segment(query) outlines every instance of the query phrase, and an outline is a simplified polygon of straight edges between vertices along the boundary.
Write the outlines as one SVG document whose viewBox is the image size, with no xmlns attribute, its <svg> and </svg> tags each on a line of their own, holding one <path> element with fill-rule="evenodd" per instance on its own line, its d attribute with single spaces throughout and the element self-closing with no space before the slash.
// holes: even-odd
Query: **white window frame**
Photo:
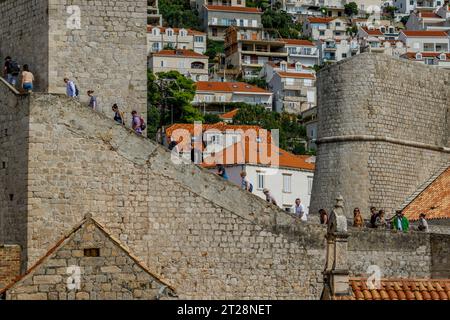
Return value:
<svg viewBox="0 0 450 320">
<path fill-rule="evenodd" d="M 266 176 L 264 171 L 257 171 L 257 186 L 258 190 L 263 190 L 266 186 Z"/>
<path fill-rule="evenodd" d="M 311 195 L 312 193 L 313 180 L 313 176 L 309 176 L 307 177 L 308 181 L 308 195 Z"/>
<path fill-rule="evenodd" d="M 292 174 L 282 174 L 283 182 L 283 193 L 292 193 Z"/>
</svg>

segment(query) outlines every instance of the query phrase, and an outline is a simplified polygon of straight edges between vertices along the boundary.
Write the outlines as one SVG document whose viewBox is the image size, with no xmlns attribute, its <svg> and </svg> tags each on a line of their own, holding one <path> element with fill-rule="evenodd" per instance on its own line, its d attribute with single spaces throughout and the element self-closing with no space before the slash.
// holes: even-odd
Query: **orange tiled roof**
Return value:
<svg viewBox="0 0 450 320">
<path fill-rule="evenodd" d="M 447 33 L 443 31 L 437 31 L 423 30 L 419 31 L 407 30 L 402 30 L 401 32 L 405 34 L 408 37 L 443 37 L 447 38 L 449 37 Z"/>
<path fill-rule="evenodd" d="M 369 289 L 367 285 L 367 279 L 361 278 L 350 278 L 350 287 L 353 295 L 347 297 L 348 299 L 355 300 L 450 300 L 450 279 L 381 279 L 381 285 L 379 289 Z"/>
<path fill-rule="evenodd" d="M 231 165 L 247 164 L 264 165 L 270 165 L 267 163 L 271 158 L 273 156 L 278 156 L 278 163 L 270 164 L 271 166 L 280 167 L 285 167 L 313 171 L 315 168 L 315 163 L 309 160 L 312 156 L 306 155 L 298 156 L 288 152 L 274 145 L 270 146 L 270 135 L 269 137 L 269 143 L 265 142 L 260 143 L 247 141 L 245 143 L 239 142 L 222 151 L 217 153 L 213 156 L 204 159 L 203 167 L 214 167 L 218 164 Z"/>
<path fill-rule="evenodd" d="M 249 7 L 227 6 L 211 5 L 205 5 L 206 10 L 221 11 L 241 12 L 256 13 L 262 13 L 261 9 L 257 8 Z"/>
<path fill-rule="evenodd" d="M 421 56 L 426 58 L 427 57 L 438 57 L 443 53 L 435 52 L 420 52 Z M 409 59 L 412 60 L 416 60 L 416 52 L 407 52 L 404 56 Z M 446 53 L 447 60 L 448 59 L 450 59 L 450 53 Z"/>
<path fill-rule="evenodd" d="M 187 31 L 188 35 L 206 35 L 206 33 L 197 30 L 189 29 L 184 29 Z M 161 32 L 165 32 L 168 27 L 163 27 L 148 25 L 147 28 L 147 32 L 151 32 L 154 28 L 156 28 L 160 29 Z M 182 28 L 169 28 L 173 30 L 175 34 L 178 34 L 181 29 L 182 31 Z"/>
<path fill-rule="evenodd" d="M 337 18 L 329 17 L 308 17 L 307 20 L 311 23 L 328 23 L 336 19 Z"/>
<path fill-rule="evenodd" d="M 438 15 L 434 12 L 421 12 L 420 15 L 423 18 L 433 18 L 442 19 L 442 17 Z"/>
<path fill-rule="evenodd" d="M 293 45 L 310 46 L 315 46 L 312 42 L 308 40 L 296 39 L 279 39 L 279 40 L 284 42 L 289 45 Z"/>
<path fill-rule="evenodd" d="M 268 91 L 263 89 L 246 83 L 240 82 L 218 82 L 202 81 L 198 81 L 196 84 L 197 91 L 201 91 L 224 92 L 239 92 L 254 93 L 269 94 L 273 94 Z"/>
<path fill-rule="evenodd" d="M 287 72 L 283 72 L 279 71 L 281 72 L 276 72 L 281 76 L 279 77 L 288 78 L 293 78 L 310 79 L 315 79 L 315 77 L 313 74 L 307 73 L 301 73 Z"/>
<path fill-rule="evenodd" d="M 378 29 L 374 29 L 362 28 L 368 35 L 375 36 L 383 36 L 383 33 Z"/>
<path fill-rule="evenodd" d="M 233 118 L 237 113 L 239 109 L 236 108 L 236 109 L 230 111 L 221 115 L 220 114 L 220 118 L 229 120 L 233 119 Z"/>
<path fill-rule="evenodd" d="M 172 56 L 191 57 L 204 58 L 208 58 L 208 56 L 203 55 L 191 50 L 183 49 L 179 49 L 175 50 L 162 50 L 156 53 L 151 54 L 154 56 Z"/>
<path fill-rule="evenodd" d="M 449 167 L 433 181 L 414 199 L 407 205 L 403 211 L 406 217 L 411 221 L 418 220 L 421 212 L 425 213 L 427 219 L 450 218 L 450 167 Z"/>
</svg>

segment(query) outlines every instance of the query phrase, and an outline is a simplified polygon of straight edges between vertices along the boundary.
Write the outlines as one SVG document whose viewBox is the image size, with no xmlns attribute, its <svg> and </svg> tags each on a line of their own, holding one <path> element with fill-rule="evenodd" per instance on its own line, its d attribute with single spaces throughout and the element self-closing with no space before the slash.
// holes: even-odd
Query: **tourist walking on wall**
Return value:
<svg viewBox="0 0 450 320">
<path fill-rule="evenodd" d="M 363 219 L 359 208 L 355 208 L 353 212 L 354 213 L 354 217 L 353 226 L 355 227 L 362 228 L 364 225 L 364 221 Z"/>
<path fill-rule="evenodd" d="M 115 104 L 112 106 L 112 110 L 114 113 L 114 121 L 119 124 L 121 125 L 125 125 L 125 122 L 124 113 L 120 111 L 118 106 L 119 105 Z"/>
<path fill-rule="evenodd" d="M 98 97 L 94 96 L 94 92 L 93 90 L 89 90 L 88 89 L 87 94 L 90 98 L 89 103 L 89 107 L 96 111 L 97 109 L 97 98 Z"/>
<path fill-rule="evenodd" d="M 240 174 L 241 180 L 241 185 L 242 189 L 247 191 L 252 192 L 253 190 L 253 186 L 249 181 L 247 177 L 247 173 L 244 171 L 243 170 Z"/>
<path fill-rule="evenodd" d="M 297 198 L 295 201 L 294 211 L 296 216 L 300 218 L 303 221 L 307 221 L 307 215 L 304 209 L 304 207 L 302 203 L 300 198 Z"/>
<path fill-rule="evenodd" d="M 320 224 L 324 224 L 324 225 L 328 224 L 328 215 L 325 209 L 320 209 L 319 212 L 320 220 Z"/>
<path fill-rule="evenodd" d="M 16 85 L 18 81 L 18 77 L 20 73 L 20 67 L 17 62 L 13 60 L 10 56 L 5 57 L 4 70 L 4 76 L 8 83 L 13 86 L 17 86 Z"/>
<path fill-rule="evenodd" d="M 225 168 L 222 164 L 218 164 L 217 167 L 217 174 L 226 180 L 228 180 L 228 176 Z"/>
<path fill-rule="evenodd" d="M 266 197 L 266 201 L 275 205 L 277 205 L 277 203 L 273 196 L 269 190 L 270 189 L 265 188 L 264 187 L 263 192 Z"/>
<path fill-rule="evenodd" d="M 425 232 L 429 232 L 429 229 L 428 224 L 426 219 L 426 215 L 425 213 L 421 213 L 419 216 L 419 221 L 418 230 L 421 231 Z"/>
<path fill-rule="evenodd" d="M 66 93 L 68 97 L 70 97 L 75 98 L 79 96 L 79 91 L 77 87 L 73 81 L 68 78 L 64 78 L 64 81 L 66 85 Z"/>
<path fill-rule="evenodd" d="M 397 210 L 396 213 L 395 217 L 392 220 L 392 228 L 395 230 L 406 232 L 409 230 L 409 223 L 408 219 L 404 216 L 401 210 Z"/>
<path fill-rule="evenodd" d="M 26 63 L 23 67 L 21 85 L 22 89 L 26 91 L 27 92 L 32 92 L 33 88 L 34 79 L 34 75 L 29 71 L 29 67 Z"/>
<path fill-rule="evenodd" d="M 376 217 L 375 224 L 375 228 L 385 229 L 387 225 L 385 218 L 385 214 L 384 210 L 380 210 Z"/>
<path fill-rule="evenodd" d="M 132 123 L 131 125 L 136 134 L 141 135 L 143 135 L 142 134 L 146 127 L 144 119 L 137 113 L 138 112 L 134 110 L 131 112 L 132 118 Z"/>
</svg>

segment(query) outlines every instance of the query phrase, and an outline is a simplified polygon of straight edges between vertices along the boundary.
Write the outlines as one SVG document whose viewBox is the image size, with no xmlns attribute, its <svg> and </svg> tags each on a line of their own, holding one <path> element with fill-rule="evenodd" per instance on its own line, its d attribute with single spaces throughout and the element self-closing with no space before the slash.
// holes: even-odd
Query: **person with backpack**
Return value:
<svg viewBox="0 0 450 320">
<path fill-rule="evenodd" d="M 98 97 L 94 96 L 94 91 L 92 90 L 88 90 L 87 93 L 88 97 L 90 98 L 89 103 L 89 107 L 96 111 L 97 107 L 97 98 Z"/>
<path fill-rule="evenodd" d="M 223 178 L 223 179 L 228 180 L 228 176 L 225 168 L 223 164 L 218 164 L 217 167 L 217 174 Z"/>
<path fill-rule="evenodd" d="M 124 113 L 120 111 L 118 106 L 119 105 L 115 104 L 112 106 L 112 110 L 114 113 L 114 121 L 119 124 L 123 126 L 125 125 L 125 120 Z"/>
<path fill-rule="evenodd" d="M 10 56 L 5 57 L 4 72 L 4 76 L 8 83 L 13 86 L 17 86 L 16 85 L 18 81 L 18 77 L 20 73 L 20 67 L 17 62 L 13 60 Z"/>
<path fill-rule="evenodd" d="M 75 83 L 68 78 L 64 78 L 64 81 L 66 85 L 66 90 L 67 96 L 74 98 L 77 98 L 79 95 L 79 91 Z"/>
<path fill-rule="evenodd" d="M 247 173 L 244 171 L 243 170 L 240 174 L 241 178 L 241 185 L 242 189 L 250 192 L 251 194 L 253 190 L 253 185 L 248 181 L 247 177 Z"/>
<path fill-rule="evenodd" d="M 146 125 L 144 119 L 139 115 L 138 115 L 137 111 L 133 110 L 131 114 L 132 116 L 132 128 L 135 132 L 136 134 L 141 135 L 146 128 Z"/>
<path fill-rule="evenodd" d="M 26 63 L 23 67 L 22 76 L 21 86 L 23 90 L 24 90 L 27 92 L 32 92 L 33 88 L 34 76 L 29 70 L 29 67 Z"/>
</svg>

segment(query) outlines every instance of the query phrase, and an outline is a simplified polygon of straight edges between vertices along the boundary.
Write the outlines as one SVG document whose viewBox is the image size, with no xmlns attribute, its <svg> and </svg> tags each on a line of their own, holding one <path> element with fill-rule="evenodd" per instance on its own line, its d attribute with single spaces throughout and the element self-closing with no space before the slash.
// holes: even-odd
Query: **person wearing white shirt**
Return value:
<svg viewBox="0 0 450 320">
<path fill-rule="evenodd" d="M 304 209 L 304 207 L 302 203 L 300 198 L 297 198 L 295 201 L 295 215 L 301 219 L 303 221 L 307 221 L 307 215 Z"/>
</svg>

